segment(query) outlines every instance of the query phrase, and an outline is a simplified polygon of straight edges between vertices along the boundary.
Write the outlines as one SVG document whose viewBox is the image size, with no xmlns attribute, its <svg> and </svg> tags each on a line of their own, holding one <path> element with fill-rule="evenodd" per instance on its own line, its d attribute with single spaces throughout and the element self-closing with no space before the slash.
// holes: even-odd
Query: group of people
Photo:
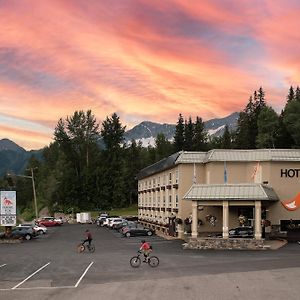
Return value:
<svg viewBox="0 0 300 300">
<path fill-rule="evenodd" d="M 149 254 L 151 253 L 152 249 L 152 247 L 148 241 L 147 243 L 144 239 L 143 241 L 142 239 L 141 244 L 139 251 L 144 255 L 144 262 L 147 262 L 148 260 Z M 92 236 L 91 231 L 90 233 L 89 229 L 86 229 L 85 234 L 85 238 L 82 243 L 83 246 L 86 243 L 88 243 L 88 246 L 90 246 L 93 239 Z"/>
</svg>

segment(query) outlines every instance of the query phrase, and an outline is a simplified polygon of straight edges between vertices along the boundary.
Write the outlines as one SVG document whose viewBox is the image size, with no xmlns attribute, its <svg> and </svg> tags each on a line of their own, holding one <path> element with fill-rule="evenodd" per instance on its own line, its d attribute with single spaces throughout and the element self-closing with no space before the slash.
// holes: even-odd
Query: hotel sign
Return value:
<svg viewBox="0 0 300 300">
<path fill-rule="evenodd" d="M 281 177 L 292 178 L 296 178 L 300 177 L 300 169 L 281 169 Z"/>
<path fill-rule="evenodd" d="M 0 207 L 0 225 L 3 226 L 15 226 L 16 224 L 16 191 L 1 191 L 0 198 L 1 202 Z"/>
</svg>

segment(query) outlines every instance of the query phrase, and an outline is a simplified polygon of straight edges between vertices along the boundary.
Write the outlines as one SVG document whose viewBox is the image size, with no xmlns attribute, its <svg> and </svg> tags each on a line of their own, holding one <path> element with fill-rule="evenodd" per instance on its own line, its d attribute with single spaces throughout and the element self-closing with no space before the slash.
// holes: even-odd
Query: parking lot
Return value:
<svg viewBox="0 0 300 300">
<path fill-rule="evenodd" d="M 60 295 L 67 299 L 79 299 L 88 293 L 88 299 L 99 299 L 99 293 L 124 297 L 121 299 L 139 299 L 139 290 L 147 292 L 143 299 L 157 299 L 158 295 L 172 295 L 172 299 L 181 299 L 184 294 L 190 295 L 190 299 L 215 299 L 234 299 L 246 293 L 256 284 L 256 290 L 245 299 L 250 299 L 257 293 L 268 293 L 264 299 L 275 299 L 279 295 L 289 295 L 288 299 L 298 299 L 300 290 L 297 278 L 300 278 L 300 246 L 296 244 L 290 244 L 277 251 L 200 251 L 182 250 L 182 241 L 176 240 L 166 240 L 156 235 L 146 238 L 153 246 L 154 252 L 160 259 L 160 264 L 158 268 L 151 268 L 143 263 L 139 269 L 130 268 L 129 260 L 137 251 L 142 237 L 125 238 L 115 231 L 94 225 L 70 225 L 66 224 L 60 227 L 49 228 L 49 232 L 33 240 L 17 244 L 0 244 L 0 293 L 7 299 L 22 299 L 26 296 L 35 299 L 48 299 Z M 80 254 L 76 252 L 76 246 L 84 237 L 84 233 L 87 228 L 92 232 L 96 249 L 94 253 L 85 252 Z M 200 295 L 208 294 L 206 298 L 199 298 Z M 267 298 L 276 291 L 276 296 Z M 228 295 L 223 291 L 224 285 Z M 217 297 L 222 294 L 222 298 Z"/>
</svg>

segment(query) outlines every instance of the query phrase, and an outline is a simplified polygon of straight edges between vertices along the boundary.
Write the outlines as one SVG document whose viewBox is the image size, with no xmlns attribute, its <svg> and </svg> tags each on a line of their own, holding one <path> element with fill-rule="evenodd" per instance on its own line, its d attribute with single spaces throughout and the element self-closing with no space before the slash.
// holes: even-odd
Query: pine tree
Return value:
<svg viewBox="0 0 300 300">
<path fill-rule="evenodd" d="M 275 143 L 275 147 L 281 149 L 290 149 L 295 143 L 292 137 L 288 131 L 283 121 L 283 119 L 284 111 L 282 111 L 279 117 L 278 124 L 278 130 L 276 136 Z"/>
<path fill-rule="evenodd" d="M 258 148 L 275 148 L 275 143 L 276 135 L 278 131 L 279 127 L 279 118 L 275 111 L 270 107 L 267 106 L 263 107 L 258 117 L 258 122 L 257 120 L 258 128 L 258 134 L 256 138 L 256 144 Z"/>
<path fill-rule="evenodd" d="M 98 125 L 95 118 L 89 109 L 86 113 L 82 111 L 75 111 L 72 117 L 67 117 L 66 120 L 60 119 L 55 129 L 54 136 L 55 141 L 58 145 L 60 153 L 58 159 L 61 163 L 56 167 L 62 171 L 56 173 L 55 177 L 60 184 L 60 202 L 63 202 L 71 207 L 86 207 L 90 204 L 88 200 L 92 198 L 94 191 L 94 186 L 90 185 L 95 159 L 98 152 L 97 147 L 97 143 L 99 136 Z"/>
<path fill-rule="evenodd" d="M 221 139 L 221 143 L 222 143 L 221 145 L 223 149 L 230 149 L 232 148 L 231 135 L 229 131 L 228 125 L 225 125 L 225 130 L 223 135 Z"/>
<path fill-rule="evenodd" d="M 295 143 L 294 147 L 300 148 L 300 102 L 296 101 L 292 101 L 286 104 L 283 116 L 283 121 L 288 131 L 292 137 Z"/>
<path fill-rule="evenodd" d="M 295 94 L 295 101 L 300 102 L 300 90 L 299 86 L 297 86 Z"/>
<path fill-rule="evenodd" d="M 174 151 L 176 152 L 180 151 L 184 149 L 184 122 L 183 118 L 181 114 L 179 114 L 178 121 L 175 129 L 174 142 Z"/>
<path fill-rule="evenodd" d="M 293 87 L 291 86 L 289 90 L 289 92 L 287 98 L 287 102 L 290 102 L 295 100 L 295 93 Z"/>
<path fill-rule="evenodd" d="M 125 159 L 125 152 L 123 148 L 121 148 L 121 144 L 124 139 L 125 126 L 122 126 L 119 118 L 115 112 L 110 118 L 108 117 L 102 122 L 101 135 L 105 144 L 106 148 L 103 152 L 102 159 L 102 163 L 106 167 L 102 169 L 103 173 L 99 175 L 102 179 L 102 185 L 105 185 L 105 194 L 103 194 L 104 199 L 105 203 L 110 203 L 110 207 L 120 207 L 124 206 L 126 202 L 125 183 L 125 176 L 126 174 L 124 157 Z"/>
<path fill-rule="evenodd" d="M 208 139 L 207 135 L 208 135 L 206 130 L 205 129 L 204 123 L 202 120 L 202 118 L 197 116 L 196 119 L 196 121 L 194 127 L 194 133 L 192 141 L 192 150 L 197 151 L 206 151 L 207 149 L 207 143 Z"/>
<path fill-rule="evenodd" d="M 163 133 L 159 133 L 156 138 L 155 142 L 156 154 L 156 159 L 154 160 L 158 161 L 172 154 L 172 146 L 170 142 L 168 141 Z"/>
<path fill-rule="evenodd" d="M 194 125 L 190 116 L 188 121 L 185 120 L 184 131 L 184 150 L 189 151 L 191 151 L 193 148 L 193 143 L 194 129 Z"/>
</svg>

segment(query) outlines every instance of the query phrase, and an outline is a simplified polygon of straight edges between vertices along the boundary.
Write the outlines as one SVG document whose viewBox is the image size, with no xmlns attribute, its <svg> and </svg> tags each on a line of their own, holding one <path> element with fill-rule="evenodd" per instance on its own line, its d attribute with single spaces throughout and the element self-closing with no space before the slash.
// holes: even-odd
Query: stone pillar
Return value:
<svg viewBox="0 0 300 300">
<path fill-rule="evenodd" d="M 229 207 L 228 200 L 223 200 L 223 233 L 222 235 L 224 239 L 228 239 L 229 235 L 228 233 L 229 227 L 228 229 L 229 221 Z"/>
<path fill-rule="evenodd" d="M 178 238 L 183 239 L 184 239 L 184 235 L 183 224 L 178 224 L 177 226 Z"/>
<path fill-rule="evenodd" d="M 192 203 L 192 238 L 197 238 L 198 236 L 198 216 L 197 212 L 198 214 L 197 208 L 198 202 L 195 200 L 193 200 Z"/>
<path fill-rule="evenodd" d="M 255 235 L 255 239 L 261 239 L 262 235 L 261 224 L 261 201 L 257 201 L 259 200 L 255 201 L 255 232 L 254 237 Z"/>
</svg>

